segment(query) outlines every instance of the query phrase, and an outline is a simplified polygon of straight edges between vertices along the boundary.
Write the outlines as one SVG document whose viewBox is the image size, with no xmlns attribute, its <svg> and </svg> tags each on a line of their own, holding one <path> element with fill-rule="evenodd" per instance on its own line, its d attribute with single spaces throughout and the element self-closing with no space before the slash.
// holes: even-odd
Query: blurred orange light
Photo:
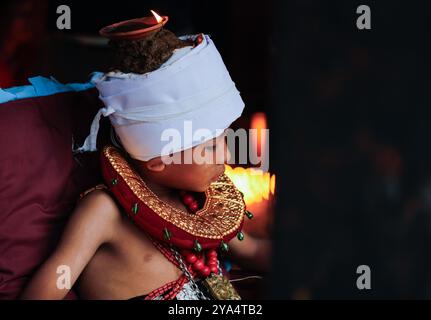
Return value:
<svg viewBox="0 0 431 320">
<path fill-rule="evenodd" d="M 244 194 L 244 198 L 246 205 L 250 205 L 254 203 L 258 203 L 265 200 L 269 200 L 271 195 L 272 197 L 275 193 L 275 175 L 268 172 L 264 172 L 260 169 L 239 167 L 233 168 L 227 165 L 225 172 L 239 190 Z"/>
<path fill-rule="evenodd" d="M 250 124 L 250 128 L 252 129 L 256 129 L 257 131 L 257 143 L 256 147 L 257 153 L 258 156 L 262 156 L 262 152 L 264 152 L 265 148 L 265 144 L 266 136 L 262 136 L 266 133 L 262 130 L 267 129 L 267 122 L 265 113 L 261 112 L 256 112 L 258 113 L 254 113 L 251 119 Z"/>
</svg>

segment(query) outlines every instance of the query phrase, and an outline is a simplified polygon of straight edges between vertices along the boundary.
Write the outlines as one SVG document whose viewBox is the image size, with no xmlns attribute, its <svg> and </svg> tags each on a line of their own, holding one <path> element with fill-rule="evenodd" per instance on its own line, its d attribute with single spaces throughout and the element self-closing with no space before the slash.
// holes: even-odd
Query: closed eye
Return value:
<svg viewBox="0 0 431 320">
<path fill-rule="evenodd" d="M 205 147 L 205 150 L 210 151 L 215 151 L 217 146 L 215 145 L 211 146 L 209 146 Z"/>
</svg>

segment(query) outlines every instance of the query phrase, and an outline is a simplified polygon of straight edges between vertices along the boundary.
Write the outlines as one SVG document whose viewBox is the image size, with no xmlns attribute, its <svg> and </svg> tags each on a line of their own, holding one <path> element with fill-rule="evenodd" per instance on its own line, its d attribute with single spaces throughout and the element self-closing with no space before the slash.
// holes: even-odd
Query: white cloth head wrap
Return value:
<svg viewBox="0 0 431 320">
<path fill-rule="evenodd" d="M 83 146 L 75 150 L 76 152 L 95 151 L 100 116 L 109 116 L 111 122 L 124 147 L 131 157 L 140 160 L 146 161 L 159 156 L 163 156 L 190 148 L 216 137 L 242 114 L 244 104 L 227 70 L 219 53 L 209 36 L 204 35 L 202 42 L 194 48 L 186 47 L 175 51 L 172 57 L 157 70 L 144 74 L 134 74 L 110 73 L 97 77 L 93 80 L 99 92 L 99 97 L 106 107 L 100 109 L 93 120 L 90 134 L 86 139 Z M 161 139 L 163 131 L 171 128 L 179 131 L 182 139 L 173 144 L 169 141 L 171 148 L 168 152 L 165 147 L 168 142 Z M 200 129 L 206 129 L 206 134 L 198 136 L 183 134 L 185 122 L 192 125 L 193 132 Z M 197 36 L 186 36 L 181 39 L 190 38 L 195 39 Z"/>
</svg>

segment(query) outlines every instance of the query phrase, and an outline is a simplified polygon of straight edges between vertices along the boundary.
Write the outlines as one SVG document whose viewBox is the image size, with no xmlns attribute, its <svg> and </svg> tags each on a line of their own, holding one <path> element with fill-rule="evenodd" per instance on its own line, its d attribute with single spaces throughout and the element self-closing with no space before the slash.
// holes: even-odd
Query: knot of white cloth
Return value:
<svg viewBox="0 0 431 320">
<path fill-rule="evenodd" d="M 99 110 L 95 116 L 92 122 L 91 126 L 90 133 L 85 140 L 83 145 L 82 146 L 75 149 L 73 149 L 73 153 L 80 153 L 88 151 L 95 151 L 97 150 L 96 146 L 97 142 L 97 136 L 99 129 L 100 124 L 100 120 L 102 115 L 106 117 L 116 112 L 116 110 L 110 106 L 108 106 L 100 109 Z"/>
</svg>

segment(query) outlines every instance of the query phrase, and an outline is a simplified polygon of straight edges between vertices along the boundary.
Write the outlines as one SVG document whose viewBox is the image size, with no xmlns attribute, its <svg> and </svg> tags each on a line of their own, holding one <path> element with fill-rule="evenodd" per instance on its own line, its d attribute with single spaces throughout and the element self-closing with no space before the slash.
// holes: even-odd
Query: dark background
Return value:
<svg viewBox="0 0 431 320">
<path fill-rule="evenodd" d="M 426 2 L 378 1 L 344 1 L 288 1 L 278 4 L 276 10 L 278 19 L 274 29 L 275 39 L 279 39 L 272 60 L 278 63 L 272 67 L 274 84 L 271 118 L 272 164 L 278 176 L 278 201 L 275 245 L 277 261 L 272 279 L 273 297 L 324 298 L 431 298 L 430 283 L 430 161 L 429 137 L 430 101 L 429 95 L 430 49 L 428 38 L 430 29 L 429 13 L 430 9 Z M 372 30 L 361 31 L 356 28 L 356 7 L 361 4 L 369 4 L 372 15 Z M 371 290 L 359 291 L 356 287 L 356 267 L 367 264 L 371 269 Z"/>
<path fill-rule="evenodd" d="M 101 27 L 122 20 L 148 15 L 150 8 L 170 17 L 167 27 L 178 35 L 203 32 L 212 36 L 247 106 L 244 118 L 257 111 L 266 112 L 269 118 L 271 142 L 270 170 L 277 175 L 277 205 L 274 232 L 274 262 L 267 286 L 266 298 L 431 298 L 431 194 L 429 137 L 430 93 L 430 6 L 424 1 L 363 1 L 341 0 L 321 1 L 301 0 L 279 1 L 75 1 L 22 0 L 0 2 L 0 87 L 6 87 L 26 84 L 27 77 L 37 75 L 53 76 L 62 82 L 85 82 L 93 70 L 107 70 L 110 59 L 109 49 L 95 37 Z M 56 7 L 61 4 L 69 5 L 72 12 L 72 30 L 56 30 Z M 371 7 L 372 30 L 357 30 L 356 25 L 356 9 L 361 3 Z M 364 264 L 371 268 L 371 290 L 356 289 L 356 267 Z"/>
</svg>

